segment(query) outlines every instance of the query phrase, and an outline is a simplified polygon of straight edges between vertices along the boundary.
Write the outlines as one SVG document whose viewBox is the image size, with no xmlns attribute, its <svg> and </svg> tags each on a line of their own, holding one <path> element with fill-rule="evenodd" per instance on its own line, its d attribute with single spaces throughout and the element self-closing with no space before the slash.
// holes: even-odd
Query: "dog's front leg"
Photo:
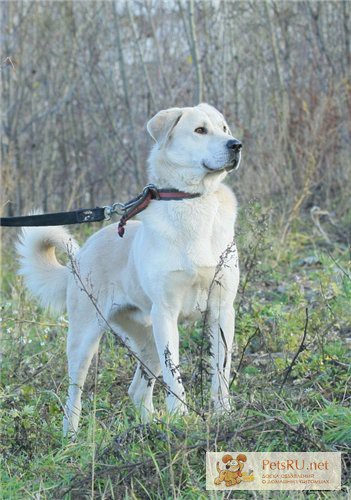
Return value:
<svg viewBox="0 0 351 500">
<path fill-rule="evenodd" d="M 215 409 L 230 409 L 229 396 L 230 373 L 232 349 L 233 345 L 235 321 L 235 315 L 232 303 L 225 306 L 221 306 L 218 313 L 218 309 L 214 308 L 217 312 L 211 311 L 209 316 L 210 322 L 209 326 L 211 343 L 211 354 L 212 376 L 211 397 Z"/>
<path fill-rule="evenodd" d="M 182 381 L 179 368 L 179 335 L 176 315 L 166 307 L 153 306 L 151 313 L 154 337 L 162 369 L 163 379 L 169 389 L 167 392 L 167 407 L 169 412 L 186 413 L 187 409 L 185 402 L 185 392 Z"/>
</svg>

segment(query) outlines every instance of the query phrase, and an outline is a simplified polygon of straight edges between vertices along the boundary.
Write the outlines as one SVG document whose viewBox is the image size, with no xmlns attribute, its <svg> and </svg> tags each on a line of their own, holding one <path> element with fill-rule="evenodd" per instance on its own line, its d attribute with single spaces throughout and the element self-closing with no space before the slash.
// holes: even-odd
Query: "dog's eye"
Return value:
<svg viewBox="0 0 351 500">
<path fill-rule="evenodd" d="M 194 132 L 200 134 L 207 134 L 207 129 L 204 127 L 199 127 L 197 128 L 196 128 Z"/>
<path fill-rule="evenodd" d="M 227 131 L 227 128 L 224 124 L 223 129 L 223 130 L 226 134 Z"/>
</svg>

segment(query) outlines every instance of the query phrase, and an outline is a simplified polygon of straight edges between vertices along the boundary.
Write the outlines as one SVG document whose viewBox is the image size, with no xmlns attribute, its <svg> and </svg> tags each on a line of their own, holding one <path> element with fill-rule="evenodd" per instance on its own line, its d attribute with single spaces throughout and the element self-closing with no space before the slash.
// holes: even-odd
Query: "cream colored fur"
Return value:
<svg viewBox="0 0 351 500">
<path fill-rule="evenodd" d="M 186 412 L 186 398 L 179 367 L 179 344 L 178 321 L 195 321 L 201 319 L 205 310 L 212 347 L 212 398 L 216 408 L 229 408 L 229 392 L 230 362 L 234 331 L 234 313 L 233 304 L 239 280 L 238 261 L 234 242 L 234 225 L 236 214 L 236 200 L 230 189 L 222 183 L 229 170 L 239 165 L 240 153 L 234 157 L 227 144 L 233 138 L 222 115 L 207 103 L 191 108 L 174 108 L 160 112 L 148 122 L 148 131 L 155 141 L 149 160 L 149 179 L 160 188 L 175 188 L 183 191 L 202 194 L 198 198 L 173 201 L 153 201 L 137 220 L 128 222 L 124 238 L 118 237 L 116 224 L 111 224 L 91 236 L 80 250 L 65 229 L 58 227 L 27 229 L 22 235 L 18 248 L 21 257 L 21 271 L 29 288 L 41 301 L 42 305 L 59 308 L 66 304 L 69 320 L 67 351 L 70 382 L 63 432 L 77 432 L 81 408 L 81 393 L 91 360 L 98 347 L 105 326 L 87 294 L 83 291 L 70 267 L 62 266 L 56 261 L 54 247 L 64 249 L 73 255 L 80 278 L 98 302 L 99 308 L 118 333 L 131 347 L 155 376 L 162 373 L 163 379 L 171 390 L 167 397 L 168 410 L 172 412 Z M 153 411 L 152 395 L 155 379 L 138 365 L 128 393 L 146 420 Z M 233 248 L 213 281 L 220 258 L 231 244 Z"/>
</svg>

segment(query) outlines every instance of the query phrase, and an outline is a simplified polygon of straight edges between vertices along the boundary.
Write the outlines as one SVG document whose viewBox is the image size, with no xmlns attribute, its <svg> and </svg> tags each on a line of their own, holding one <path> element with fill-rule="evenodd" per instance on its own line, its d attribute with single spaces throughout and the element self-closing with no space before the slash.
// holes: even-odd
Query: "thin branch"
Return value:
<svg viewBox="0 0 351 500">
<path fill-rule="evenodd" d="M 345 276 L 347 279 L 351 281 L 351 276 L 338 262 L 331 254 L 330 252 L 326 251 L 325 252 L 327 256 L 331 259 L 338 268 Z"/>
<path fill-rule="evenodd" d="M 285 375 L 285 376 L 279 390 L 278 394 L 281 394 L 282 389 L 285 384 L 300 353 L 306 349 L 305 342 L 305 341 L 307 334 L 308 323 L 309 319 L 308 309 L 306 306 L 305 312 L 306 316 L 304 329 L 304 333 L 299 347 L 290 365 L 287 369 Z"/>
<path fill-rule="evenodd" d="M 201 403 L 201 407 L 204 408 L 204 381 L 203 372 L 204 368 L 203 365 L 204 353 L 205 341 L 211 334 L 209 331 L 208 320 L 210 309 L 210 300 L 213 289 L 216 284 L 222 287 L 220 280 L 221 278 L 220 273 L 222 269 L 226 266 L 226 262 L 237 253 L 236 244 L 234 239 L 227 247 L 224 251 L 220 256 L 219 261 L 216 267 L 214 275 L 209 288 L 206 303 L 206 307 L 202 314 L 202 327 L 201 332 L 200 355 L 199 367 L 200 373 L 200 381 Z"/>
<path fill-rule="evenodd" d="M 229 386 L 229 390 L 231 389 L 232 385 L 236 379 L 239 373 L 244 357 L 245 353 L 253 338 L 257 336 L 257 334 L 261 333 L 260 329 L 261 328 L 257 327 L 254 333 L 250 336 L 245 345 L 243 349 L 239 363 L 237 368 L 231 381 Z"/>
</svg>

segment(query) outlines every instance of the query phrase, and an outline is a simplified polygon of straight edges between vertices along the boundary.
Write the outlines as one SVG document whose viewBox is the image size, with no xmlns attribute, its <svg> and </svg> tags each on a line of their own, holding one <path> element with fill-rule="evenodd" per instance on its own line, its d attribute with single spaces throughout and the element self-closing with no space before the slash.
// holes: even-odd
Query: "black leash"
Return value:
<svg viewBox="0 0 351 500">
<path fill-rule="evenodd" d="M 74 211 L 43 214 L 34 214 L 26 216 L 4 217 L 0 218 L 0 226 L 14 227 L 31 226 L 49 226 L 77 224 L 109 220 L 113 214 L 119 214 L 121 218 L 118 228 L 118 234 L 123 238 L 124 228 L 128 220 L 146 208 L 152 200 L 163 200 L 167 201 L 189 199 L 199 197 L 199 193 L 187 193 L 173 189 L 158 189 L 154 184 L 148 184 L 138 196 L 126 203 L 115 203 L 111 206 L 98 207 L 89 209 L 79 209 Z"/>
<path fill-rule="evenodd" d="M 29 226 L 47 226 L 66 225 L 93 222 L 97 222 L 107 220 L 106 215 L 106 207 L 97 207 L 92 209 L 81 209 L 69 212 L 63 212 L 43 214 L 35 214 L 26 216 L 4 217 L 0 218 L 0 226 L 14 227 Z"/>
</svg>

